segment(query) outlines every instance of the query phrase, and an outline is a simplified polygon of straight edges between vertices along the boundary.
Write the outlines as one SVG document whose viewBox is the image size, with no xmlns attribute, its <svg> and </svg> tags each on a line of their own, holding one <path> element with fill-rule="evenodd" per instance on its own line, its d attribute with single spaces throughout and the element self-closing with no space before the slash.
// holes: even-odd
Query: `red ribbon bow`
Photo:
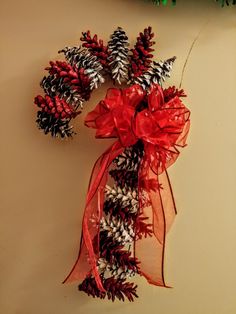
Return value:
<svg viewBox="0 0 236 314">
<path fill-rule="evenodd" d="M 95 163 L 91 177 L 83 220 L 83 233 L 79 256 L 73 268 L 65 282 L 69 282 L 82 279 L 92 271 L 99 289 L 104 291 L 97 268 L 97 261 L 99 257 L 99 223 L 101 219 L 104 199 L 104 190 L 107 180 L 109 166 L 116 157 L 123 152 L 125 147 L 132 146 L 138 141 L 142 141 L 144 148 L 144 156 L 140 165 L 138 187 L 140 207 L 142 212 L 142 216 L 147 217 L 152 224 L 155 237 L 144 238 L 135 240 L 135 255 L 140 262 L 139 266 L 140 272 L 150 283 L 160 286 L 165 286 L 163 271 L 165 240 L 166 233 L 172 224 L 176 211 L 172 190 L 166 169 L 176 160 L 179 154 L 178 146 L 184 148 L 190 124 L 190 112 L 176 95 L 171 101 L 165 102 L 162 88 L 158 85 L 153 85 L 148 95 L 138 84 L 122 90 L 113 88 L 108 91 L 105 99 L 99 102 L 95 109 L 86 116 L 85 123 L 88 127 L 96 128 L 96 138 L 119 138 Z M 144 195 L 148 202 L 143 202 Z M 93 242 L 97 235 L 98 241 Z"/>
</svg>

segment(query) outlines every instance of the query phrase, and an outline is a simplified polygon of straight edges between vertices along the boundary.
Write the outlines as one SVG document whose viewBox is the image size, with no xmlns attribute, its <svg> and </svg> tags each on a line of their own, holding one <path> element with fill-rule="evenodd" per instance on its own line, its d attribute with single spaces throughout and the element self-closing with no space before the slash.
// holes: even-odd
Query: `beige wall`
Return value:
<svg viewBox="0 0 236 314">
<path fill-rule="evenodd" d="M 1 163 L 1 220 L 0 239 L 1 243 L 0 268 L 0 314 L 68 314 L 117 313 L 202 314 L 236 314 L 236 270 L 236 207 L 236 165 L 235 161 L 236 147 L 236 110 L 235 95 L 236 73 L 236 7 L 222 9 L 212 1 L 180 1 L 176 8 L 156 7 L 139 0 L 20 0 L 0 0 L 1 61 Z M 157 36 L 157 58 L 166 58 L 174 55 L 178 57 L 169 85 L 179 83 L 184 62 L 193 41 L 202 28 L 201 33 L 191 53 L 182 84 L 189 96 L 187 103 L 192 112 L 192 126 L 188 146 L 170 172 L 179 211 L 176 221 L 168 237 L 165 272 L 167 281 L 174 289 L 164 289 L 148 285 L 143 279 L 138 279 L 140 297 L 134 304 L 94 300 L 77 291 L 76 285 L 60 285 L 77 255 L 83 208 L 90 171 L 95 160 L 108 146 L 108 141 L 94 139 L 94 132 L 85 128 L 82 122 L 84 116 L 105 93 L 107 85 L 95 93 L 76 125 L 79 134 L 71 141 L 54 140 L 38 131 L 34 122 L 36 110 L 33 105 L 33 97 L 41 91 L 38 84 L 44 73 L 43 69 L 49 60 L 57 57 L 57 50 L 67 45 L 77 44 L 81 31 L 89 29 L 106 39 L 115 27 L 119 25 L 126 29 L 132 43 L 135 39 L 136 34 L 147 25 L 152 25 Z"/>
</svg>

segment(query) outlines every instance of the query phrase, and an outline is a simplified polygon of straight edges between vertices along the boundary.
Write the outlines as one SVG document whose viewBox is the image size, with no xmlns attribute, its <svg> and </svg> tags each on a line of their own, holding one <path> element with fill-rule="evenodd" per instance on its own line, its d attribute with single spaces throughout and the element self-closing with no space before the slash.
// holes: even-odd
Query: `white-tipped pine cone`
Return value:
<svg viewBox="0 0 236 314">
<path fill-rule="evenodd" d="M 151 86 L 153 84 L 158 84 L 160 85 L 165 81 L 166 77 L 170 77 L 170 73 L 172 69 L 173 65 L 174 62 L 176 58 L 174 57 L 169 59 L 168 59 L 163 62 L 162 61 L 156 62 L 154 61 L 150 68 L 145 73 L 138 77 L 134 79 L 133 83 L 141 85 L 143 89 L 148 90 Z"/>
<path fill-rule="evenodd" d="M 118 187 L 115 185 L 111 187 L 107 185 L 105 191 L 106 199 L 109 200 L 113 202 L 119 202 L 119 205 L 123 208 L 129 208 L 129 212 L 132 213 L 136 213 L 138 210 L 139 203 L 138 199 L 138 195 L 136 190 L 132 190 L 129 188 L 124 187 L 122 188 Z"/>
<path fill-rule="evenodd" d="M 133 229 L 133 225 L 129 222 L 129 223 L 124 221 L 121 219 L 114 216 L 108 215 L 106 217 L 102 217 L 101 221 L 100 222 L 100 231 L 107 231 L 107 235 L 108 237 L 112 237 L 113 241 L 116 242 L 121 243 L 119 244 L 124 245 L 128 243 L 132 243 L 134 239 L 135 235 L 135 233 Z"/>
<path fill-rule="evenodd" d="M 137 269 L 130 269 L 127 267 L 125 267 L 125 269 L 121 267 L 120 268 L 118 264 L 109 264 L 105 258 L 99 258 L 98 263 L 98 270 L 103 274 L 108 272 L 112 274 L 111 275 L 118 277 L 121 279 L 129 278 L 135 276 L 136 273 L 137 275 Z"/>
<path fill-rule="evenodd" d="M 141 158 L 135 150 L 131 148 L 126 148 L 124 152 L 117 157 L 115 158 L 113 162 L 116 164 L 117 168 L 118 169 L 123 170 L 121 169 L 132 171 L 137 171 L 141 160 Z"/>
</svg>

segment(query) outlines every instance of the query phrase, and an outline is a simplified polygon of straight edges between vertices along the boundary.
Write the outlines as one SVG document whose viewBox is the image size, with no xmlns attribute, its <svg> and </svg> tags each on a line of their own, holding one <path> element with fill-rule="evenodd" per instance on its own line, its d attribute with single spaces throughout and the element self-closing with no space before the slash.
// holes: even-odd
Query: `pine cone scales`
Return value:
<svg viewBox="0 0 236 314">
<path fill-rule="evenodd" d="M 85 74 L 85 70 L 82 68 L 78 69 L 63 61 L 58 61 L 54 62 L 50 61 L 50 67 L 45 68 L 48 70 L 50 74 L 63 79 L 63 83 L 70 85 L 73 90 L 77 91 L 84 100 L 88 100 L 90 97 L 91 92 L 90 91 L 90 78 Z"/>
<path fill-rule="evenodd" d="M 129 268 L 129 265 L 127 264 L 121 266 L 119 263 L 120 262 L 116 263 L 120 259 L 116 259 L 115 262 L 109 263 L 104 258 L 100 258 L 98 261 L 98 268 L 101 273 L 109 272 L 114 276 L 118 278 L 123 279 L 130 278 L 134 276 L 138 273 L 138 270 L 136 264 L 134 267 L 132 264 L 132 268 Z"/>
<path fill-rule="evenodd" d="M 72 106 L 71 106 L 65 101 L 56 96 L 52 98 L 47 95 L 46 95 L 44 99 L 42 96 L 38 95 L 35 99 L 35 103 L 38 107 L 42 109 L 42 111 L 52 115 L 53 116 L 57 119 L 69 119 L 74 118 L 81 112 L 76 112 Z"/>
<path fill-rule="evenodd" d="M 134 171 L 137 171 L 143 154 L 143 150 L 135 147 L 131 147 L 133 148 L 126 148 L 124 152 L 116 158 L 115 158 L 113 162 L 117 167 L 117 169 L 122 170 L 122 169 Z"/>
<path fill-rule="evenodd" d="M 152 27 L 147 27 L 149 28 L 145 28 L 143 34 L 141 31 L 140 33 L 136 43 L 134 49 L 131 49 L 132 54 L 130 57 L 130 62 L 131 70 L 130 68 L 131 76 L 132 77 L 137 77 L 139 76 L 148 69 L 151 63 L 151 59 L 154 56 L 150 53 L 154 51 L 155 50 L 150 47 L 156 43 L 151 39 L 154 37 L 154 33 L 152 33 Z"/>
<path fill-rule="evenodd" d="M 86 32 L 82 32 L 82 37 L 79 39 L 84 42 L 83 43 L 82 46 L 88 49 L 91 54 L 97 57 L 99 61 L 103 66 L 107 66 L 108 55 L 109 55 L 107 46 L 104 45 L 103 40 L 99 39 L 99 41 L 96 33 L 92 38 L 90 30 Z"/>
<path fill-rule="evenodd" d="M 57 119 L 50 114 L 46 112 L 42 111 L 38 111 L 37 113 L 37 117 L 36 122 L 39 129 L 43 130 L 45 134 L 46 134 L 50 133 L 52 137 L 59 137 L 61 138 L 72 137 L 74 133 L 72 129 L 73 129 L 73 127 L 69 125 L 69 121 L 68 119 L 60 120 L 62 119 Z"/>
<path fill-rule="evenodd" d="M 103 261 L 103 262 L 98 264 L 102 267 L 106 267 L 105 266 L 110 264 L 114 264 L 118 265 L 117 267 L 124 269 L 129 269 L 138 272 L 138 265 L 139 263 L 136 257 L 131 257 L 131 252 L 126 250 L 122 249 L 123 248 L 118 246 L 115 247 L 110 249 L 110 251 L 107 250 L 101 254 L 101 258 L 99 259 Z M 110 254 L 105 254 L 108 253 Z"/>
<path fill-rule="evenodd" d="M 100 222 L 100 230 L 102 231 L 106 231 L 107 235 L 107 237 L 112 237 L 113 241 L 119 243 L 123 245 L 127 243 L 132 243 L 135 235 L 132 224 L 128 222 L 123 221 L 115 216 L 108 215 L 108 216 L 102 218 Z"/>
<path fill-rule="evenodd" d="M 110 186 L 106 186 L 105 194 L 107 200 L 110 200 L 115 203 L 117 202 L 122 208 L 129 208 L 129 212 L 132 213 L 136 213 L 138 209 L 138 201 L 137 194 L 136 190 L 131 190 L 125 187 L 123 188 L 118 187 L 114 185 L 112 189 Z"/>
<path fill-rule="evenodd" d="M 127 187 L 131 187 L 132 189 L 136 189 L 138 184 L 138 172 L 136 171 L 128 170 L 120 169 L 122 170 L 116 169 L 114 169 L 109 171 L 110 176 L 118 183 L 116 184 L 122 188 Z"/>
<path fill-rule="evenodd" d="M 117 279 L 113 277 L 110 277 L 106 279 L 102 278 L 102 282 L 103 286 L 106 291 L 107 292 L 101 292 L 97 287 L 96 282 L 94 278 L 90 276 L 89 276 L 79 285 L 78 289 L 85 292 L 89 295 L 99 298 L 104 299 L 106 296 L 113 301 L 117 298 L 118 299 L 124 301 L 126 296 L 127 297 L 129 301 L 133 302 L 135 297 L 137 298 L 136 290 L 137 286 L 132 283 L 125 282 L 125 280 L 123 279 Z"/>
<path fill-rule="evenodd" d="M 84 70 L 84 74 L 88 75 L 91 81 L 90 85 L 90 89 L 98 88 L 98 86 L 104 82 L 104 78 L 101 74 L 103 67 L 96 56 L 91 55 L 89 52 L 84 49 L 81 49 L 81 47 L 65 47 L 64 49 L 59 51 L 59 53 L 63 52 L 67 61 L 73 66 L 75 66 L 79 69 L 83 68 Z"/>
<path fill-rule="evenodd" d="M 158 84 L 160 85 L 165 81 L 166 77 L 170 77 L 170 73 L 172 69 L 173 64 L 176 58 L 174 57 L 162 62 L 163 61 L 157 62 L 154 61 L 149 70 L 142 75 L 134 79 L 134 83 L 137 84 L 141 85 L 143 89 L 147 90 L 150 89 L 151 85 L 154 84 Z"/>
<path fill-rule="evenodd" d="M 56 75 L 50 75 L 48 76 L 43 78 L 40 84 L 43 89 L 44 89 L 45 93 L 51 97 L 59 96 L 60 98 L 65 100 L 66 102 L 71 104 L 76 107 L 78 106 L 82 107 L 83 100 L 78 92 L 70 87 L 70 85 L 64 83 L 63 77 L 58 78 Z"/>
<path fill-rule="evenodd" d="M 128 80 L 128 72 L 129 64 L 128 55 L 129 51 L 127 47 L 129 46 L 128 38 L 125 33 L 121 27 L 118 27 L 116 31 L 111 35 L 111 39 L 108 43 L 108 50 L 110 54 L 110 56 L 108 57 L 110 69 L 111 69 L 111 73 L 113 80 L 119 83 L 120 84 Z"/>
</svg>

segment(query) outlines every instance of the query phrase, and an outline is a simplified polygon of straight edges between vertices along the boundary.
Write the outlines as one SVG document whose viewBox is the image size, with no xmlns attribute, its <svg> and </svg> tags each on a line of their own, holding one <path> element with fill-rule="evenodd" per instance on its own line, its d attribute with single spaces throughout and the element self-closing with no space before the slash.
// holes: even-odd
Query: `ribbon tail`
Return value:
<svg viewBox="0 0 236 314">
<path fill-rule="evenodd" d="M 94 166 L 90 180 L 87 196 L 83 219 L 81 240 L 79 254 L 77 259 L 72 269 L 69 274 L 63 282 L 66 283 L 83 280 L 87 275 L 92 274 L 100 291 L 104 292 L 104 290 L 97 267 L 97 261 L 99 257 L 99 226 L 102 215 L 104 200 L 104 191 L 107 180 L 108 173 L 108 169 L 111 163 L 123 150 L 119 142 L 117 141 L 97 160 Z"/>
<path fill-rule="evenodd" d="M 165 251 L 166 235 L 170 228 L 174 220 L 176 213 L 176 208 L 173 196 L 173 194 L 169 178 L 166 170 L 157 176 L 150 168 L 146 174 L 146 179 L 151 180 L 156 179 L 158 188 L 149 190 L 141 189 L 139 191 L 139 198 L 147 197 L 149 201 L 144 205 L 141 204 L 141 208 L 140 213 L 143 217 L 147 218 L 146 223 L 152 224 L 153 236 L 147 237 L 136 240 L 135 247 L 135 254 L 140 262 L 139 269 L 140 267 L 140 272 L 147 280 L 151 284 L 164 287 L 168 287 L 165 282 L 164 275 L 164 259 Z"/>
</svg>

